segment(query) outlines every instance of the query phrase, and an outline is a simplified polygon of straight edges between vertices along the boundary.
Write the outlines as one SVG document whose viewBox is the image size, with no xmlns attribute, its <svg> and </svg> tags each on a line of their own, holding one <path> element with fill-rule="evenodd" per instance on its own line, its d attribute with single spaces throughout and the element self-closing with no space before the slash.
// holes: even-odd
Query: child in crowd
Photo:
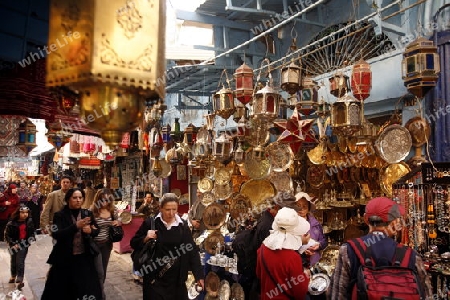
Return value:
<svg viewBox="0 0 450 300">
<path fill-rule="evenodd" d="M 10 266 L 11 277 L 8 283 L 17 283 L 17 289 L 21 290 L 24 285 L 23 281 L 24 277 L 25 261 L 28 252 L 28 248 L 35 239 L 34 225 L 30 216 L 30 211 L 28 207 L 24 205 L 20 205 L 12 214 L 9 222 L 7 223 L 4 237 L 6 242 L 8 243 L 10 255 L 11 255 Z"/>
</svg>

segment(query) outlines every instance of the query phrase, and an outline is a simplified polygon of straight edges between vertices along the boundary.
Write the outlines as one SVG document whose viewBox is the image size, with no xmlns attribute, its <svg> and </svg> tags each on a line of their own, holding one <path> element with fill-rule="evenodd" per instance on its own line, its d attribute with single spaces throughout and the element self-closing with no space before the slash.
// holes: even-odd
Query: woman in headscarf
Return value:
<svg viewBox="0 0 450 300">
<path fill-rule="evenodd" d="M 309 236 L 310 225 L 304 218 L 300 217 L 294 209 L 285 207 L 280 209 L 274 219 L 270 235 L 265 239 L 258 251 L 256 274 L 261 283 L 261 300 L 278 299 L 276 300 L 293 299 L 304 300 L 308 291 L 309 275 L 308 271 L 304 271 L 301 257 L 298 251 L 300 247 L 308 242 Z"/>
<path fill-rule="evenodd" d="M 17 192 L 17 185 L 12 183 L 11 183 L 3 194 L 0 193 L 0 241 L 4 241 L 4 232 L 9 219 L 12 213 L 18 209 L 20 201 Z"/>
</svg>

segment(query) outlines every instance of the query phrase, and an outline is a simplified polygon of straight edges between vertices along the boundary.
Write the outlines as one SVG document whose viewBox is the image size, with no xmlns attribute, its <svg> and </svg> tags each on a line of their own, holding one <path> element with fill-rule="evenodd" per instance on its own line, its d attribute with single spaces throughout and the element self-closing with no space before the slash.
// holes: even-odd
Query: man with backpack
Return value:
<svg viewBox="0 0 450 300">
<path fill-rule="evenodd" d="M 384 197 L 379 197 L 370 200 L 366 207 L 364 218 L 369 227 L 369 234 L 360 238 L 349 240 L 340 247 L 335 269 L 328 292 L 329 299 L 335 300 L 364 299 L 431 299 L 432 293 L 430 281 L 421 258 L 416 251 L 406 246 L 399 244 L 392 238 L 401 227 L 401 217 L 404 213 L 404 209 L 391 199 Z"/>
</svg>

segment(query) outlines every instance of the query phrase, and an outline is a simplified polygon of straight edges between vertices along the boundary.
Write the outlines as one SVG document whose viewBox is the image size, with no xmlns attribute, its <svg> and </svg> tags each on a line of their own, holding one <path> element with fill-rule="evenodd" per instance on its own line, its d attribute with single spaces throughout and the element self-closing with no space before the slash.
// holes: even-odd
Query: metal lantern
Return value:
<svg viewBox="0 0 450 300">
<path fill-rule="evenodd" d="M 252 158 L 256 160 L 260 161 L 264 159 L 265 159 L 265 150 L 263 146 L 259 145 L 256 146 L 256 147 L 252 149 Z"/>
<path fill-rule="evenodd" d="M 182 133 L 180 127 L 181 126 L 179 122 L 179 118 L 175 118 L 174 121 L 172 128 L 171 126 L 170 136 L 171 140 L 172 140 L 175 142 L 179 142 L 181 141 Z"/>
<path fill-rule="evenodd" d="M 333 77 L 329 78 L 330 84 L 330 93 L 336 97 L 339 98 L 345 95 L 349 89 L 348 80 L 348 76 L 346 76 L 343 72 L 339 71 Z"/>
<path fill-rule="evenodd" d="M 162 173 L 163 169 L 161 164 L 159 160 L 159 156 L 156 156 L 152 162 L 152 166 L 151 169 L 153 173 L 156 177 L 159 177 Z"/>
<path fill-rule="evenodd" d="M 234 96 L 232 90 L 224 87 L 216 93 L 214 94 L 213 107 L 215 114 L 220 116 L 225 119 L 228 119 L 235 111 L 234 100 Z"/>
<path fill-rule="evenodd" d="M 345 96 L 340 98 L 332 104 L 331 109 L 331 126 L 334 133 L 344 135 L 351 135 L 360 130 L 363 122 L 364 114 L 362 103 L 350 95 L 346 94 Z"/>
<path fill-rule="evenodd" d="M 16 143 L 16 146 L 23 150 L 27 155 L 37 144 L 36 143 L 36 126 L 28 119 L 27 118 L 24 122 L 20 123 L 20 124 L 17 130 L 18 132 L 18 143 Z"/>
<path fill-rule="evenodd" d="M 301 92 L 301 96 L 300 101 L 296 104 L 297 111 L 303 115 L 310 115 L 316 111 L 318 104 L 318 89 L 321 87 L 310 77 L 304 77 L 303 80 Z"/>
<path fill-rule="evenodd" d="M 287 112 L 288 106 L 287 102 L 284 98 L 280 98 L 279 103 L 279 108 L 278 119 L 287 119 Z"/>
<path fill-rule="evenodd" d="M 292 95 L 296 93 L 301 89 L 302 81 L 302 72 L 301 67 L 296 64 L 292 61 L 288 66 L 282 68 L 281 71 L 281 88 L 288 93 Z"/>
<path fill-rule="evenodd" d="M 245 106 L 241 104 L 236 104 L 238 105 L 235 105 L 236 110 L 233 115 L 233 119 L 236 123 L 237 122 L 243 117 L 247 118 L 248 116 L 248 110 Z"/>
<path fill-rule="evenodd" d="M 243 115 L 239 121 L 238 120 L 237 127 L 237 131 L 236 135 L 239 141 L 243 141 L 248 133 L 247 122 Z"/>
<path fill-rule="evenodd" d="M 279 110 L 279 103 L 281 95 L 276 92 L 270 85 L 268 82 L 265 87 L 255 93 L 254 98 L 253 96 L 252 114 L 254 118 L 270 121 L 276 118 L 278 114 Z"/>
<path fill-rule="evenodd" d="M 214 140 L 213 145 L 213 155 L 217 160 L 222 161 L 227 160 L 230 156 L 232 152 L 233 148 L 233 143 L 229 136 L 224 132 L 222 132 L 219 136 L 219 137 Z"/>
<path fill-rule="evenodd" d="M 358 100 L 363 101 L 370 96 L 370 91 L 372 87 L 372 74 L 370 65 L 362 59 L 355 63 L 353 67 L 351 78 L 351 86 L 353 94 Z"/>
<path fill-rule="evenodd" d="M 234 76 L 236 84 L 235 95 L 236 99 L 244 105 L 248 104 L 252 100 L 253 90 L 253 70 L 247 65 L 244 62 L 240 67 L 235 70 Z"/>
<path fill-rule="evenodd" d="M 169 124 L 166 125 L 161 127 L 162 138 L 164 143 L 166 143 L 170 142 L 170 140 L 171 128 Z"/>
<path fill-rule="evenodd" d="M 214 129 L 215 121 L 215 114 L 213 113 L 207 113 L 209 114 L 205 115 L 206 123 L 206 129 L 210 131 L 212 131 Z"/>
<path fill-rule="evenodd" d="M 241 142 L 239 142 L 238 145 L 237 149 L 234 152 L 234 159 L 237 164 L 240 164 L 244 162 L 245 158 L 245 152 L 242 148 L 241 146 Z"/>
<path fill-rule="evenodd" d="M 200 160 L 204 159 L 210 155 L 211 146 L 212 142 L 212 134 L 211 136 L 212 131 L 204 127 L 203 127 L 198 130 L 196 140 L 192 148 L 192 153 L 194 157 L 198 160 Z"/>
<path fill-rule="evenodd" d="M 196 134 L 197 130 L 195 126 L 191 123 L 185 128 L 184 138 L 186 141 L 188 145 L 193 145 L 195 141 L 196 137 Z"/>
<path fill-rule="evenodd" d="M 409 44 L 405 49 L 402 62 L 402 79 L 409 92 L 420 98 L 421 98 L 431 89 L 435 86 L 438 79 L 438 75 L 440 72 L 440 61 L 439 56 L 437 53 L 437 48 L 432 41 L 428 40 L 423 37 L 421 37 Z"/>
</svg>

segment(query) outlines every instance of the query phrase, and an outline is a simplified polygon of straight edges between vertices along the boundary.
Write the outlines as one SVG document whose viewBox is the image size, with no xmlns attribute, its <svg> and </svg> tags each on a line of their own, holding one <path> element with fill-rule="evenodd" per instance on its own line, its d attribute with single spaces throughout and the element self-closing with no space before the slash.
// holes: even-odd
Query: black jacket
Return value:
<svg viewBox="0 0 450 300">
<path fill-rule="evenodd" d="M 16 220 L 11 220 L 7 223 L 5 231 L 5 240 L 8 244 L 10 248 L 17 244 L 19 244 L 23 241 L 19 239 L 19 227 L 20 223 Z M 25 220 L 27 226 L 25 242 L 24 243 L 25 245 L 22 244 L 21 247 L 26 247 L 30 246 L 31 242 L 35 242 L 35 231 L 32 219 L 31 217 L 30 217 Z"/>
<path fill-rule="evenodd" d="M 67 204 L 62 210 L 54 214 L 53 222 L 53 226 L 56 226 L 55 229 L 52 233 L 52 237 L 56 240 L 56 244 L 54 245 L 47 262 L 48 263 L 53 265 L 58 264 L 67 265 L 73 255 L 73 240 L 74 236 L 78 230 L 72 219 L 72 213 Z M 90 217 L 91 219 L 91 224 L 95 227 L 89 235 L 82 233 L 83 240 L 85 248 L 85 253 L 91 253 L 91 239 L 99 234 L 98 226 L 92 213 L 92 212 L 86 209 L 81 209 L 81 218 Z"/>
</svg>

